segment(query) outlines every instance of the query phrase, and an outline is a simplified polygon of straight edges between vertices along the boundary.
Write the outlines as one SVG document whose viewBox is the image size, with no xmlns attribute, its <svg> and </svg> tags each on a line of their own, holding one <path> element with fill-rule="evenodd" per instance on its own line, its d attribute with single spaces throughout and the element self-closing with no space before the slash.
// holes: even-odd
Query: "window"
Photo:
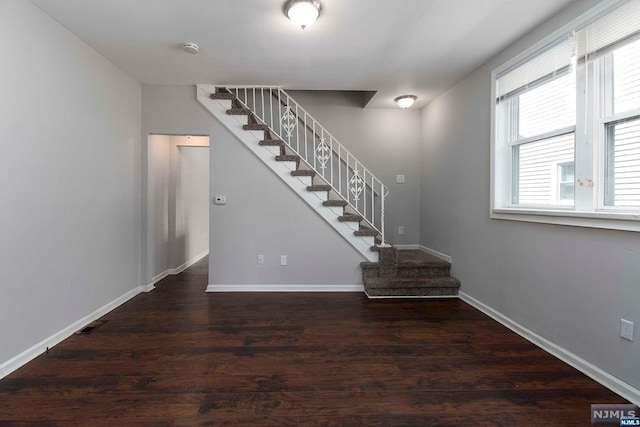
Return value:
<svg viewBox="0 0 640 427">
<path fill-rule="evenodd" d="M 574 160 L 569 162 L 561 163 L 557 165 L 556 176 L 556 198 L 554 199 L 557 203 L 564 204 L 573 204 L 574 200 L 575 179 L 574 168 Z"/>
<path fill-rule="evenodd" d="M 607 0 L 537 45 L 493 71 L 492 202 L 492 217 L 633 230 L 640 230 L 640 0 Z"/>
</svg>

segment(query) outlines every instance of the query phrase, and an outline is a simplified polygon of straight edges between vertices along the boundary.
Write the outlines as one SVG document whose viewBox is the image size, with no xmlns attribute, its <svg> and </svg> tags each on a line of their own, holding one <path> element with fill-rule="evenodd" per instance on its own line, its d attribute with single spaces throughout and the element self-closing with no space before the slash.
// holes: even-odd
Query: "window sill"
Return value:
<svg viewBox="0 0 640 427">
<path fill-rule="evenodd" d="M 581 227 L 607 229 L 640 232 L 640 212 L 636 213 L 598 212 L 587 212 L 560 210 L 543 209 L 509 208 L 497 208 L 492 209 L 490 217 L 495 219 L 530 222 Z"/>
</svg>

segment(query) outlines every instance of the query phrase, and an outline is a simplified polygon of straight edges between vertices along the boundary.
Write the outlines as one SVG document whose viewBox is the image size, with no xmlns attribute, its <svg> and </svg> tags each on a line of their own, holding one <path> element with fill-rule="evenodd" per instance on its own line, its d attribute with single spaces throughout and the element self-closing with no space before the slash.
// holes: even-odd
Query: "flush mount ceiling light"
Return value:
<svg viewBox="0 0 640 427">
<path fill-rule="evenodd" d="M 305 29 L 317 20 L 322 10 L 322 4 L 317 0 L 288 0 L 284 5 L 284 13 L 295 25 Z"/>
<path fill-rule="evenodd" d="M 412 95 L 404 95 L 396 98 L 394 100 L 399 106 L 405 109 L 406 109 L 412 106 L 417 98 L 416 96 Z"/>
<path fill-rule="evenodd" d="M 186 43 L 184 43 L 183 48 L 184 51 L 191 54 L 197 54 L 199 51 L 199 47 L 196 43 L 188 42 Z"/>
</svg>

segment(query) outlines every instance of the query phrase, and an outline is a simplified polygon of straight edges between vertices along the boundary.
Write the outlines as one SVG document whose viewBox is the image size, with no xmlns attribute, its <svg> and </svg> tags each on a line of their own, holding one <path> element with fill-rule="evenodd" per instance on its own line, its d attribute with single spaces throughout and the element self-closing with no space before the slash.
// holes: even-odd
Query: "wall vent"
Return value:
<svg viewBox="0 0 640 427">
<path fill-rule="evenodd" d="M 76 332 L 75 331 L 75 335 L 84 334 L 89 334 L 109 321 L 107 320 L 97 320 L 93 322 L 92 322 L 84 327 L 80 330 Z"/>
</svg>

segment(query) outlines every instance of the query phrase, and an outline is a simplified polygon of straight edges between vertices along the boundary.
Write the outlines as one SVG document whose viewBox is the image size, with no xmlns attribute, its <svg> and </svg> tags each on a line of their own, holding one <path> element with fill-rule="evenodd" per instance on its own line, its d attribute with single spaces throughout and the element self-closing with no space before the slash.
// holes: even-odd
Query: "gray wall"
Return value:
<svg viewBox="0 0 640 427">
<path fill-rule="evenodd" d="M 361 284 L 359 264 L 364 258 L 345 241 L 253 154 L 196 101 L 195 87 L 181 86 L 143 86 L 142 95 L 143 105 L 142 132 L 145 138 L 150 133 L 210 135 L 210 191 L 212 195 L 226 195 L 229 203 L 224 206 L 212 206 L 210 220 L 210 284 Z M 280 255 L 289 255 L 289 265 L 285 267 L 279 265 Z M 265 266 L 257 265 L 256 258 L 259 253 L 265 255 Z"/>
<path fill-rule="evenodd" d="M 3 207 L 0 211 L 0 267 L 2 274 L 0 287 L 0 364 L 140 285 L 140 127 L 141 87 L 137 83 L 29 2 L 21 0 L 5 0 L 0 3 L 0 83 L 2 95 L 0 102 L 0 140 L 3 148 L 0 157 L 0 191 Z"/>
<path fill-rule="evenodd" d="M 172 269 L 176 269 L 194 260 L 208 249 L 209 227 L 209 166 L 208 137 L 194 137 L 163 135 L 149 135 L 148 140 L 148 153 L 147 204 L 149 213 L 147 223 L 148 231 L 147 238 L 149 275 L 154 278 Z"/>
<path fill-rule="evenodd" d="M 358 92 L 316 91 L 289 91 L 291 96 L 333 135 L 391 190 L 387 202 L 385 216 L 387 240 L 398 245 L 414 245 L 418 243 L 420 230 L 420 123 L 420 111 L 413 109 L 362 109 L 362 94 Z M 405 184 L 396 184 L 396 177 L 400 174 L 405 174 Z M 398 235 L 396 228 L 402 224 L 405 228 L 405 235 Z"/>
<path fill-rule="evenodd" d="M 179 164 L 176 186 L 176 240 L 181 244 L 175 245 L 172 255 L 172 264 L 177 268 L 183 265 L 194 261 L 209 249 L 209 149 L 205 146 L 185 145 L 190 143 L 194 138 L 188 141 L 184 141 L 185 137 L 177 137 L 183 140 L 178 147 L 179 155 L 177 159 Z"/>
<path fill-rule="evenodd" d="M 490 107 L 490 74 L 493 69 L 552 32 L 597 2 L 587 0 L 574 3 L 571 7 L 528 35 L 428 105 L 423 111 L 421 214 L 422 228 L 420 238 L 421 244 L 453 256 L 453 274 L 461 280 L 463 291 L 524 326 L 632 385 L 640 389 L 640 338 L 632 343 L 619 338 L 619 318 L 626 318 L 640 325 L 640 240 L 637 233 L 495 220 L 489 219 Z"/>
</svg>

